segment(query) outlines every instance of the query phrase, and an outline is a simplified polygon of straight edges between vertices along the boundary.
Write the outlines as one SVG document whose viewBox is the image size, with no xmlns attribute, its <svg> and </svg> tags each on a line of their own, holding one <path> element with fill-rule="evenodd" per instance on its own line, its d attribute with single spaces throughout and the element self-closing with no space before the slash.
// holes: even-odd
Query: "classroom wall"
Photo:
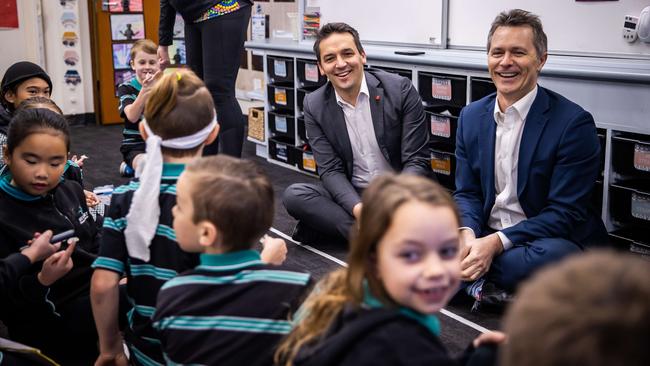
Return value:
<svg viewBox="0 0 650 366">
<path fill-rule="evenodd" d="M 47 0 L 18 0 L 19 29 L 0 30 L 0 43 L 2 47 L 2 53 L 0 57 L 0 73 L 4 74 L 5 70 L 14 63 L 20 61 L 30 61 L 42 66 L 51 77 L 53 84 L 53 90 L 52 99 L 61 107 L 65 114 L 80 114 L 93 112 L 92 60 L 90 45 L 90 39 L 88 3 L 82 0 L 76 2 L 76 6 L 74 10 L 78 16 L 78 23 L 75 30 L 79 37 L 79 43 L 75 48 L 79 54 L 81 62 L 74 68 L 80 72 L 83 82 L 72 90 L 70 86 L 66 85 L 64 76 L 66 71 L 71 68 L 66 65 L 63 58 L 64 49 L 61 42 L 63 30 L 61 23 L 62 8 L 59 1 Z"/>
<path fill-rule="evenodd" d="M 19 21 L 19 28 L 15 29 L 0 29 L 0 45 L 2 45 L 2 53 L 0 59 L 0 72 L 3 76 L 5 70 L 15 62 L 25 60 L 33 62 L 44 66 L 44 57 L 40 54 L 41 49 L 39 39 L 38 30 L 40 6 L 40 0 L 18 0 L 17 6 Z"/>
</svg>

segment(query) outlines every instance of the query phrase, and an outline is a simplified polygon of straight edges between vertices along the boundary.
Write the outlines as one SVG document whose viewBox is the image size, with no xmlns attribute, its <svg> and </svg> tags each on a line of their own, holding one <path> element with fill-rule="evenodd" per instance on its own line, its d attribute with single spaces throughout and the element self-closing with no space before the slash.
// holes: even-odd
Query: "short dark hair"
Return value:
<svg viewBox="0 0 650 366">
<path fill-rule="evenodd" d="M 18 106 L 17 110 L 28 109 L 35 109 L 42 108 L 49 109 L 63 115 L 63 113 L 59 106 L 51 99 L 43 97 L 37 96 L 35 97 L 31 97 L 21 102 Z"/>
<path fill-rule="evenodd" d="M 8 127 L 7 140 L 7 149 L 10 154 L 29 136 L 35 133 L 44 132 L 48 130 L 52 130 L 63 136 L 66 145 L 66 149 L 70 151 L 70 139 L 69 126 L 66 120 L 63 116 L 45 108 L 35 108 L 33 109 L 20 109 L 14 115 Z"/>
<path fill-rule="evenodd" d="M 540 271 L 518 291 L 517 298 L 504 318 L 504 331 L 510 337 L 500 352 L 501 366 L 553 366 L 576 365 L 601 366 L 617 365 L 636 366 L 650 365 L 650 353 L 648 347 L 650 340 L 650 267 L 648 262 L 632 255 L 608 251 L 594 251 L 574 256 Z"/>
<path fill-rule="evenodd" d="M 547 37 L 543 30 L 543 27 L 539 16 L 527 11 L 520 9 L 513 9 L 511 10 L 501 12 L 493 21 L 488 35 L 487 44 L 487 51 L 489 52 L 493 35 L 498 27 L 511 27 L 530 26 L 533 32 L 533 43 L 539 59 L 547 52 Z"/>
<path fill-rule="evenodd" d="M 314 53 L 316 54 L 317 60 L 320 63 L 320 42 L 324 39 L 328 38 L 331 34 L 336 33 L 347 33 L 351 34 L 354 40 L 356 46 L 359 53 L 365 53 L 362 45 L 360 39 L 358 32 L 351 26 L 345 23 L 338 22 L 336 23 L 328 23 L 322 26 L 319 30 L 317 34 L 316 39 L 313 46 Z"/>
<path fill-rule="evenodd" d="M 274 193 L 272 185 L 263 170 L 251 161 L 239 159 L 222 155 L 198 158 L 188 165 L 185 172 L 191 183 L 191 194 L 194 211 L 193 222 L 198 223 L 205 220 L 214 224 L 222 236 L 226 251 L 230 252 L 251 249 L 256 241 L 267 231 L 272 224 L 274 211 Z"/>
</svg>

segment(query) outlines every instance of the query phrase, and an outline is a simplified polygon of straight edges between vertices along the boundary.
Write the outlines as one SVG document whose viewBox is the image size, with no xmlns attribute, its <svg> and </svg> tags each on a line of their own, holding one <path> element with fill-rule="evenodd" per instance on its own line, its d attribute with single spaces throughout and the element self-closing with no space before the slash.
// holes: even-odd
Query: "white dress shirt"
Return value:
<svg viewBox="0 0 650 366">
<path fill-rule="evenodd" d="M 342 99 L 339 94 L 335 92 L 337 102 L 343 111 L 353 155 L 353 167 L 351 183 L 355 188 L 364 188 L 368 186 L 372 178 L 384 172 L 392 171 L 392 168 L 382 153 L 378 145 L 371 114 L 369 99 L 369 91 L 364 74 L 360 90 L 355 106 L 353 106 Z"/>
<path fill-rule="evenodd" d="M 518 172 L 518 163 L 521 139 L 528 113 L 537 95 L 538 88 L 536 85 L 533 90 L 502 112 L 497 101 L 495 99 L 494 118 L 496 125 L 495 156 L 494 164 L 495 182 L 495 202 L 492 208 L 488 222 L 489 227 L 496 230 L 505 250 L 512 247 L 513 243 L 500 231 L 515 225 L 527 218 L 519 202 L 517 194 Z"/>
</svg>

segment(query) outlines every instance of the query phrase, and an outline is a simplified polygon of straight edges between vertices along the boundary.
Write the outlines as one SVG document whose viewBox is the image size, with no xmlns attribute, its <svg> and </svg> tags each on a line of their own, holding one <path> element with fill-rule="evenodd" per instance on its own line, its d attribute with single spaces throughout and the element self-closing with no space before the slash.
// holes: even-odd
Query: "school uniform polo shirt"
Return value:
<svg viewBox="0 0 650 366">
<path fill-rule="evenodd" d="M 166 283 L 159 293 L 156 311 L 153 319 L 155 328 L 158 332 L 168 364 L 239 365 L 271 365 L 273 353 L 278 343 L 291 329 L 290 317 L 302 300 L 310 283 L 310 274 L 291 270 L 284 266 L 265 265 L 256 251 L 249 250 L 217 255 L 202 254 L 200 258 L 201 264 L 193 270 L 178 276 Z"/>
<path fill-rule="evenodd" d="M 129 211 L 134 193 L 141 183 L 136 179 L 126 185 L 116 188 L 113 193 L 110 206 L 104 219 L 103 230 L 103 240 L 100 246 L 99 255 L 92 267 L 112 271 L 127 277 L 127 289 L 128 299 L 133 308 L 127 313 L 128 325 L 125 330 L 125 340 L 131 352 L 131 359 L 138 365 L 153 365 L 164 364 L 159 340 L 151 326 L 151 318 L 154 312 L 156 299 L 161 286 L 179 273 L 194 268 L 198 263 L 198 255 L 184 252 L 179 248 L 173 228 L 172 208 L 176 203 L 176 181 L 186 166 L 182 164 L 174 164 L 164 163 L 159 196 L 160 216 L 155 235 L 150 246 L 150 259 L 147 263 L 139 259 L 130 257 L 127 250 L 124 233 L 127 226 L 126 216 Z M 140 214 L 147 215 L 146 211 Z"/>
</svg>

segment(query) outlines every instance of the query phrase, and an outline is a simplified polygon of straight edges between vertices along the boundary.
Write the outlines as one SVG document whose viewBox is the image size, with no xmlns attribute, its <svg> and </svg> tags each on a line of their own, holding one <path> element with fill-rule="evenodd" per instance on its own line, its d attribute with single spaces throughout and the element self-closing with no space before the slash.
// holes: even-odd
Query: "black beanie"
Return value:
<svg viewBox="0 0 650 366">
<path fill-rule="evenodd" d="M 14 64 L 8 68 L 3 77 L 1 83 L 0 95 L 2 100 L 4 100 L 4 94 L 13 86 L 21 82 L 34 77 L 40 78 L 47 82 L 50 88 L 50 92 L 52 89 L 52 83 L 50 78 L 46 72 L 38 65 L 27 61 L 22 61 Z"/>
</svg>

